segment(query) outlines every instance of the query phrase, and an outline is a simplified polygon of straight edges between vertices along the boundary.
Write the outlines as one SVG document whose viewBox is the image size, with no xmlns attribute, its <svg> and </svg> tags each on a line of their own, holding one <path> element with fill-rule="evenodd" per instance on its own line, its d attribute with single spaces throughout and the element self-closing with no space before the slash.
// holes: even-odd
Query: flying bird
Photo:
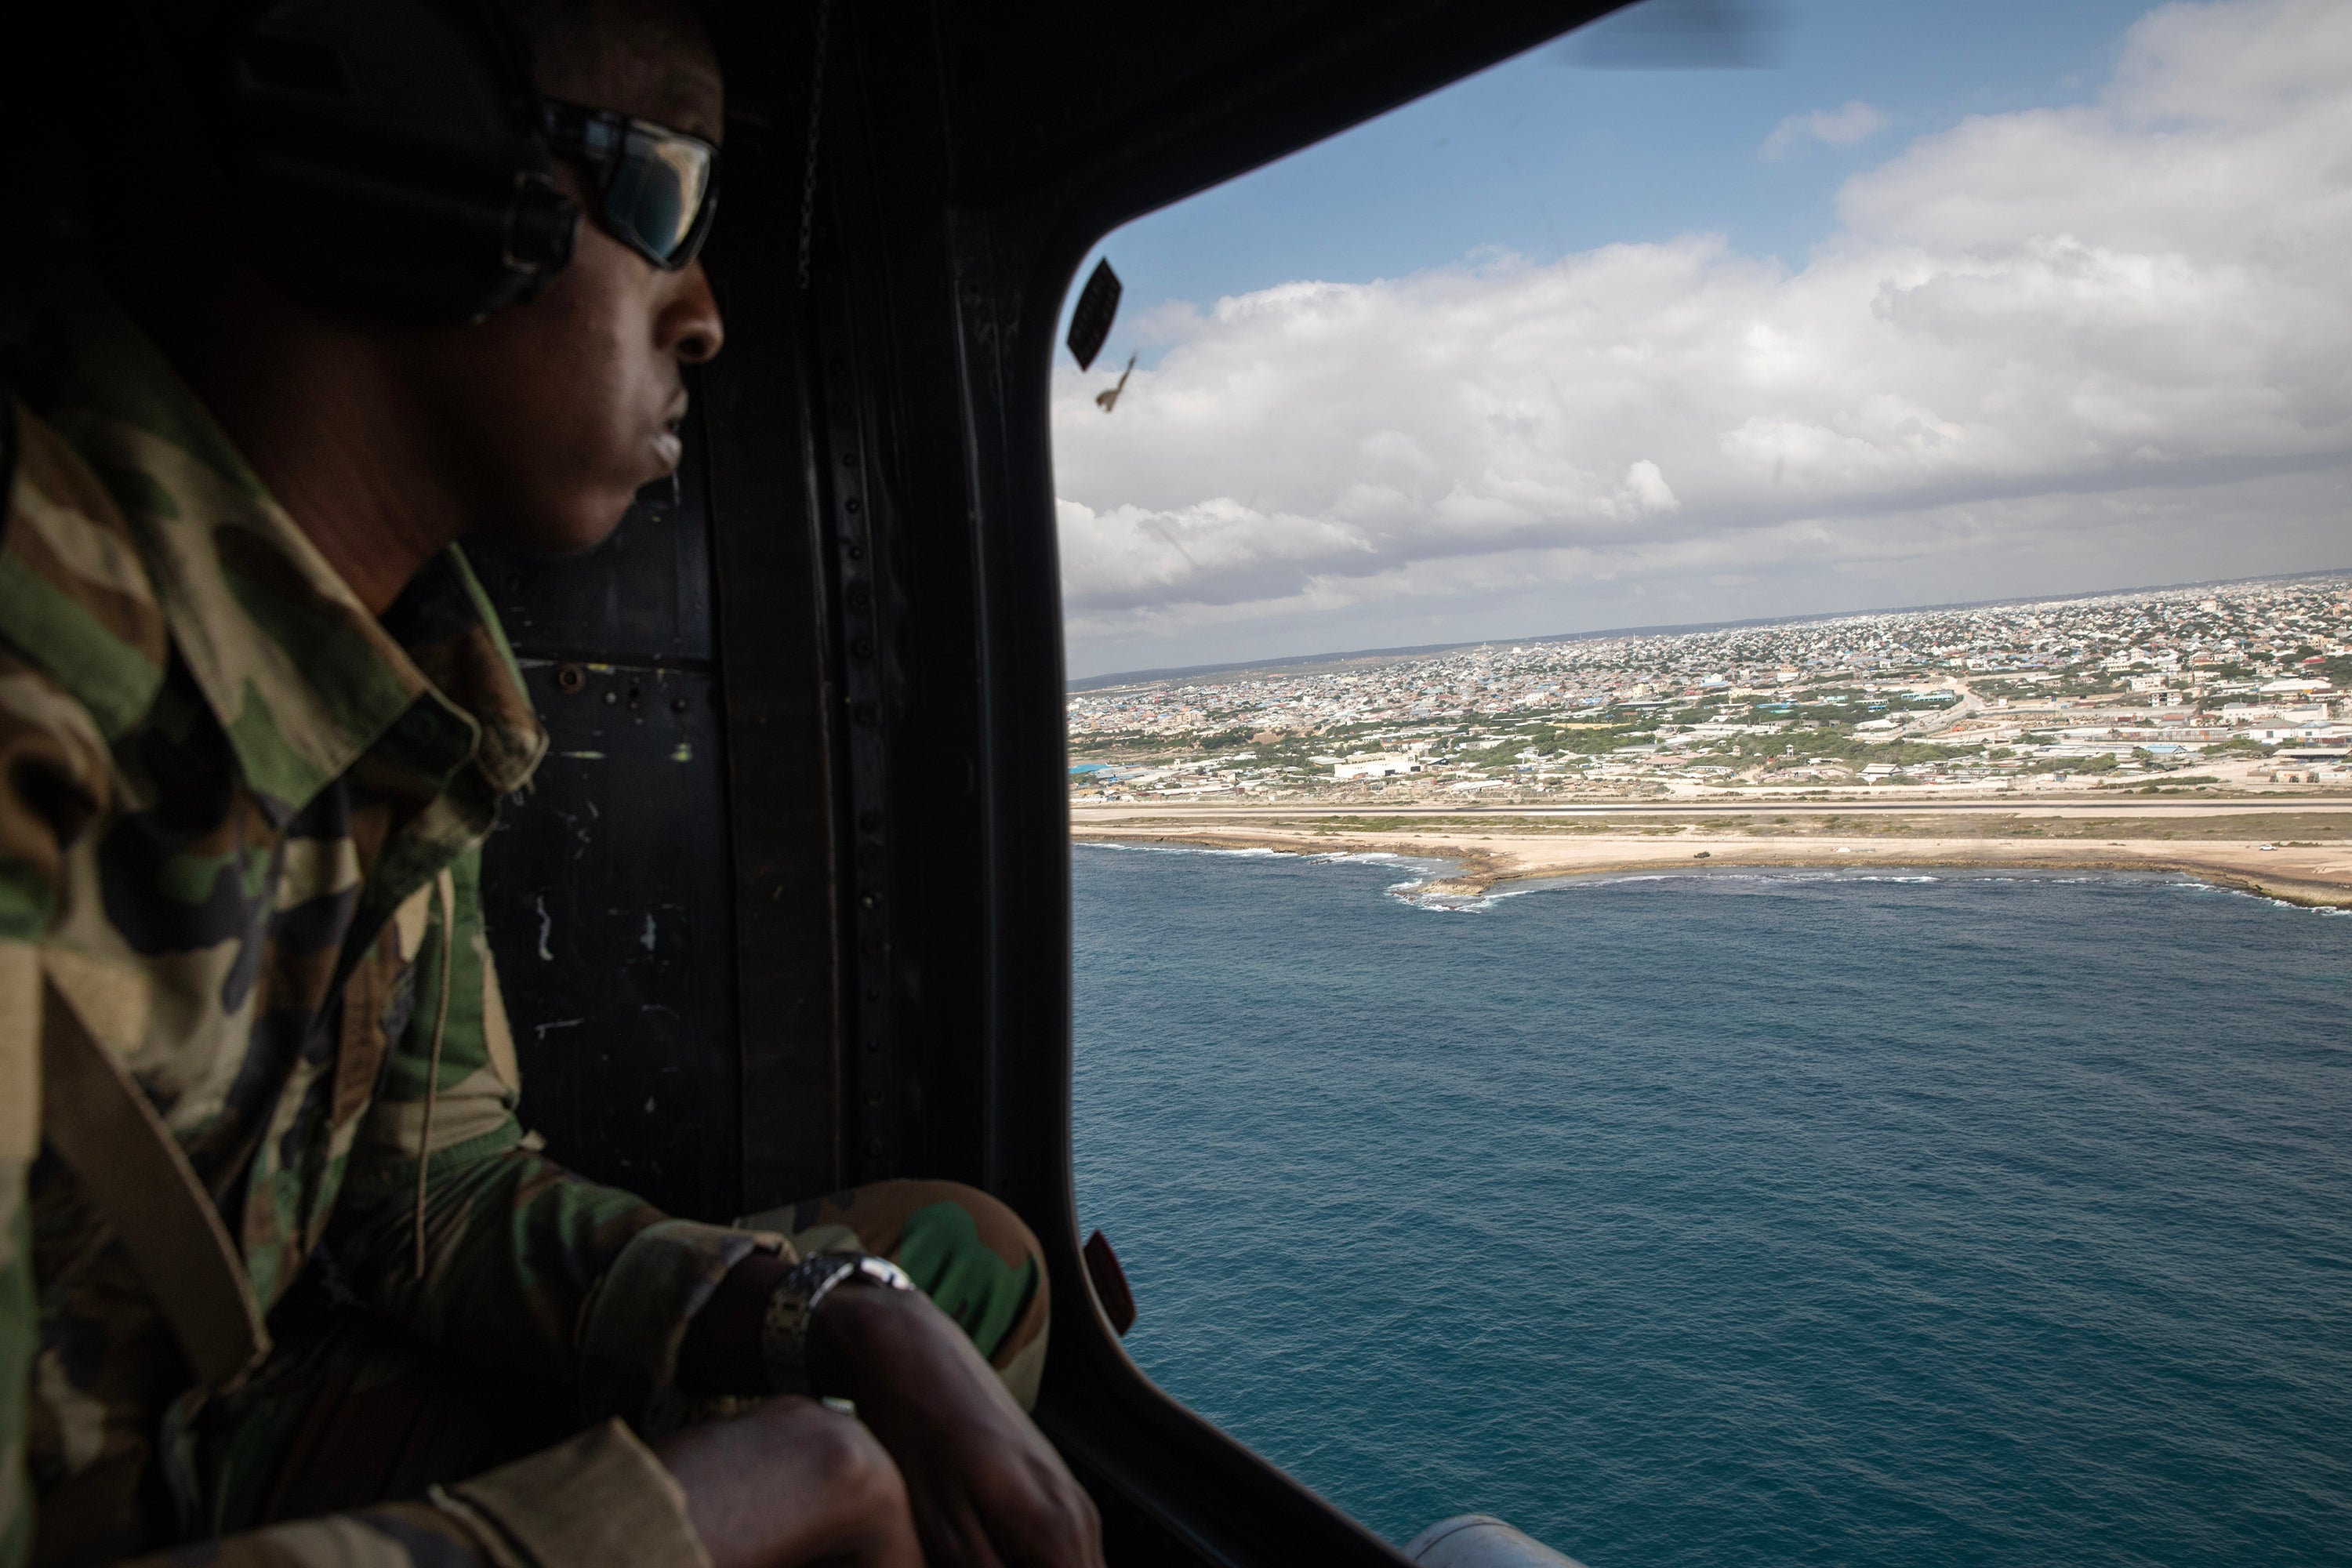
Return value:
<svg viewBox="0 0 2352 1568">
<path fill-rule="evenodd" d="M 1112 411 L 1136 363 L 1136 354 L 1131 353 L 1130 357 L 1117 384 L 1112 387 L 1097 395 L 1096 400 L 1099 407 L 1107 414 Z"/>
</svg>

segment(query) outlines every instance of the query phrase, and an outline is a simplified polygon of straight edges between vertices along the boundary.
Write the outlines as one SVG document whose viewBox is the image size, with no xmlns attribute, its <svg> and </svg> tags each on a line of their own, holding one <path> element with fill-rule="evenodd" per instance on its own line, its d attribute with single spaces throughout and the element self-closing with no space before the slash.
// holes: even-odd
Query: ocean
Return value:
<svg viewBox="0 0 2352 1568">
<path fill-rule="evenodd" d="M 1407 902 L 1398 863 L 1076 846 L 1076 1172 L 1081 1218 L 1116 1244 L 1140 1308 L 1127 1347 L 1160 1384 L 1392 1542 L 1459 1510 L 1496 1513 L 1594 1568 L 1807 1563 L 2099 1565 L 2352 1563 L 2352 921 L 2162 877 L 1777 872 L 1588 879 L 1449 910 Z"/>
</svg>

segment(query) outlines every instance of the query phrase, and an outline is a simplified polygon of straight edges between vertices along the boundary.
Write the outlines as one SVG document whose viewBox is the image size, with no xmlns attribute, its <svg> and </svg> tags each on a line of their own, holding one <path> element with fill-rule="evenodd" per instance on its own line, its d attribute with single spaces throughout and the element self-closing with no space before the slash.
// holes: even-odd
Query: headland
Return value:
<svg viewBox="0 0 2352 1568">
<path fill-rule="evenodd" d="M 1075 840 L 1265 849 L 1302 854 L 1386 853 L 1449 863 L 1423 891 L 1475 897 L 1507 883 L 1582 875 L 1748 867 L 1926 867 L 2019 871 L 2098 869 L 2179 874 L 2310 907 L 2352 908 L 2352 801 L 2304 797 L 2275 801 L 2097 801 L 1776 802 L 1759 808 L 1743 803 L 1387 810 L 1198 804 L 1073 804 L 1071 829 Z"/>
</svg>

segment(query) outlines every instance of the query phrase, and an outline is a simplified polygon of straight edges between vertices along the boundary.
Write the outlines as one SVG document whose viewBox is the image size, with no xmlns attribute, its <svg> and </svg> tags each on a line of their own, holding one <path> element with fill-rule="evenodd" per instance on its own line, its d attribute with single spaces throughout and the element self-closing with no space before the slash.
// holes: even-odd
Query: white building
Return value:
<svg viewBox="0 0 2352 1568">
<path fill-rule="evenodd" d="M 1380 754 L 1341 761 L 1335 765 L 1333 776 L 1336 781 L 1372 778 L 1383 778 L 1423 772 L 1425 763 L 1421 757 L 1409 755 Z"/>
</svg>

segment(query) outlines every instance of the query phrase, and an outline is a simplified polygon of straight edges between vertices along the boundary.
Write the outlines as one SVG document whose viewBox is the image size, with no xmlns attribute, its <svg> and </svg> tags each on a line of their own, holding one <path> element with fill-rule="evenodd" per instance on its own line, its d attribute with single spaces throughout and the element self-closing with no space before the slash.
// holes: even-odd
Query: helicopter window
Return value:
<svg viewBox="0 0 2352 1568">
<path fill-rule="evenodd" d="M 2096 869 L 2189 865 L 2011 809 L 2042 799 L 2095 817 L 2129 794 L 2174 805 L 2342 786 L 2352 612 L 2340 536 L 2352 225 L 2327 173 L 2352 100 L 2352 13 L 2285 0 L 1883 8 L 1837 0 L 1654 0 L 1106 236 L 1074 272 L 1065 312 L 1106 259 L 1124 296 L 1087 368 L 1061 355 L 1051 390 L 1067 668 L 1076 970 L 1075 1165 L 1080 1217 L 1116 1247 L 1137 1309 L 1128 1350 L 1161 1385 L 1396 1542 L 1443 1514 L 1481 1506 L 1595 1563 L 1747 1554 L 1871 1556 L 1871 1531 L 1970 1556 L 2044 1529 L 2053 1552 L 2119 1563 L 2181 1529 L 2242 1557 L 2324 1551 L 2292 1489 L 2327 1470 L 2321 1406 L 2253 1398 L 2214 1415 L 2267 1456 L 2122 1541 L 2105 1529 L 2196 1463 L 2147 1424 L 2056 1423 L 2018 1438 L 1969 1403 L 2092 1398 L 2054 1362 L 2047 1385 L 1871 1325 L 1871 1268 L 1947 1268 L 1856 1220 L 1911 1158 L 1966 1186 L 2013 1157 L 1995 1123 L 1817 1110 L 1950 1091 L 2026 1116 L 2050 1081 L 1884 1077 L 1861 1037 L 1959 1051 L 2045 1024 L 1979 1006 L 2004 986 L 2051 985 L 2079 1042 L 2212 1018 L 2176 968 L 2118 957 L 2116 945 L 2242 941 L 2343 957 L 2338 921 L 2245 925 Z M 1999 1341 L 2001 1251 L 2035 1258 L 2017 1310 L 2066 1316 L 2058 1222 L 1985 1189 L 2006 1239 L 1958 1243 L 1948 1321 L 1926 1285 L 1895 1319 Z M 2050 879 L 1964 964 L 1918 921 L 1992 920 L 1988 866 Z M 2086 1184 L 2125 1167 L 2160 1185 L 2197 1155 L 2153 1131 L 2067 1169 Z M 2322 1343 L 2282 1328 L 2247 1356 L 2350 1394 Z M 2076 1302 L 2095 1317 L 2163 1268 L 2143 1258 Z M 1626 889 L 1587 904 L 1507 896 L 1570 876 Z M 2141 1001 L 2094 1018 L 2059 963 Z M 2190 1365 L 2186 1317 L 2141 1344 L 2153 1365 Z M 1894 1205 L 1884 1222 L 1967 1230 L 1966 1215 Z M 2095 1392 L 2125 1405 L 2170 1396 L 2122 1372 Z M 2253 1024 L 2215 1026 L 2274 1071 Z M 2295 833 L 2341 857 L 2340 822 Z M 2147 1468 L 2101 1466 L 2144 1440 Z"/>
</svg>

